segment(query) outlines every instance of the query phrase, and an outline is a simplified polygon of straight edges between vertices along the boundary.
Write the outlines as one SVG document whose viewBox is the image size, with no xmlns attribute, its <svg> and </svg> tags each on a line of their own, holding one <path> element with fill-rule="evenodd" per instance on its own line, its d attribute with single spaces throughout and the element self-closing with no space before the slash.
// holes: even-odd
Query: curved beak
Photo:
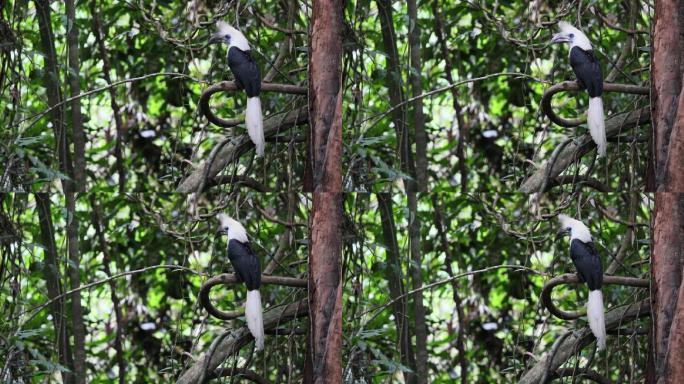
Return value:
<svg viewBox="0 0 684 384">
<path fill-rule="evenodd" d="M 557 241 L 561 238 L 565 236 L 570 234 L 570 232 L 569 230 L 565 228 L 560 228 L 562 229 L 559 229 L 555 237 L 556 242 Z"/>
<path fill-rule="evenodd" d="M 209 43 L 220 43 L 224 41 L 223 37 L 221 36 L 217 33 L 217 34 L 212 35 L 209 40 Z"/>
<path fill-rule="evenodd" d="M 551 42 L 552 43 L 558 43 L 565 42 L 569 42 L 569 38 L 563 33 L 558 33 L 554 35 L 553 36 Z"/>
</svg>

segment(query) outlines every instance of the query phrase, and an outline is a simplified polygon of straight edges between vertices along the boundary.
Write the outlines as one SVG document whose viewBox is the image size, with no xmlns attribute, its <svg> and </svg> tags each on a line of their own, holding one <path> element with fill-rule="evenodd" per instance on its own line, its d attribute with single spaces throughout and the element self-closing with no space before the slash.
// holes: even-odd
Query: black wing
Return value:
<svg viewBox="0 0 684 384">
<path fill-rule="evenodd" d="M 602 288 L 603 272 L 600 257 L 592 242 L 584 243 L 577 239 L 571 240 L 570 253 L 573 262 L 582 281 L 586 282 L 591 291 Z"/>
<path fill-rule="evenodd" d="M 229 66 L 235 78 L 235 80 L 238 86 L 246 91 L 248 97 L 254 97 L 259 96 L 261 88 L 261 81 L 259 69 L 255 61 L 253 60 L 249 51 L 243 51 L 236 47 L 231 47 L 228 52 L 228 60 Z"/>
<path fill-rule="evenodd" d="M 594 54 L 592 50 L 585 51 L 578 47 L 572 47 L 570 54 L 570 63 L 581 87 L 587 91 L 591 97 L 601 97 L 603 90 L 603 80 L 599 61 Z"/>
<path fill-rule="evenodd" d="M 252 290 L 259 289 L 261 282 L 261 273 L 259 261 L 248 243 L 242 243 L 234 239 L 229 240 L 228 248 L 229 258 L 234 269 L 239 278 L 244 282 L 248 290 Z"/>
</svg>

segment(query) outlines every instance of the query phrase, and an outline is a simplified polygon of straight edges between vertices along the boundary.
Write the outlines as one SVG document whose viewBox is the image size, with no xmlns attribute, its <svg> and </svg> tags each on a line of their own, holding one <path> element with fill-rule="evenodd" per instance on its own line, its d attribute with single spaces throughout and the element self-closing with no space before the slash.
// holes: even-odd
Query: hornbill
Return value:
<svg viewBox="0 0 684 384">
<path fill-rule="evenodd" d="M 603 273 L 600 257 L 593 243 L 591 235 L 588 228 L 580 221 L 561 214 L 558 217 L 560 224 L 560 229 L 556 238 L 566 235 L 570 235 L 570 255 L 579 277 L 581 281 L 586 283 L 589 289 L 589 295 L 587 305 L 587 315 L 590 328 L 597 340 L 597 345 L 599 350 L 604 349 L 606 344 L 606 335 L 604 313 L 603 299 L 601 290 L 603 281 Z"/>
<path fill-rule="evenodd" d="M 591 44 L 586 35 L 569 23 L 560 21 L 559 24 L 560 32 L 554 35 L 552 39 L 552 43 L 566 42 L 570 44 L 570 48 L 569 57 L 571 66 L 577 78 L 577 81 L 581 89 L 586 89 L 590 97 L 588 111 L 587 122 L 591 136 L 597 147 L 598 156 L 605 156 L 607 143 L 606 138 L 604 118 L 603 103 L 601 98 L 603 90 L 603 79 L 599 61 L 595 54 Z"/>
<path fill-rule="evenodd" d="M 262 112 L 260 99 L 261 83 L 261 78 L 258 66 L 251 55 L 251 50 L 248 42 L 244 35 L 238 30 L 226 23 L 220 21 L 217 23 L 218 31 L 211 37 L 210 42 L 215 43 L 224 43 L 228 44 L 228 50 L 227 57 L 229 66 L 235 78 L 235 83 L 239 89 L 244 89 L 248 97 L 245 117 L 245 121 L 250 139 L 255 145 L 257 156 L 262 156 L 264 153 L 265 141 L 264 137 Z"/>
<path fill-rule="evenodd" d="M 228 257 L 238 277 L 247 286 L 247 295 L 245 307 L 245 316 L 248 327 L 255 340 L 256 350 L 262 350 L 264 346 L 264 335 L 263 320 L 260 291 L 259 290 L 261 283 L 261 271 L 259 261 L 250 245 L 245 228 L 237 221 L 224 214 L 219 214 L 218 217 L 221 226 L 220 230 L 226 233 L 228 237 Z"/>
</svg>

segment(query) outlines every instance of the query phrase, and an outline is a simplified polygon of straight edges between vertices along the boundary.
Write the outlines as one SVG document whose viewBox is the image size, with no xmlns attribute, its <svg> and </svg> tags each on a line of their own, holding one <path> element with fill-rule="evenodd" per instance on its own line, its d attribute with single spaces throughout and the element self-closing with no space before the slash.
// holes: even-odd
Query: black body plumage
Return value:
<svg viewBox="0 0 684 384">
<path fill-rule="evenodd" d="M 228 64 L 235 78 L 235 81 L 239 88 L 244 89 L 248 97 L 256 97 L 260 95 L 261 85 L 261 79 L 259 70 L 257 65 L 251 56 L 250 51 L 244 51 L 234 46 L 229 48 L 228 55 Z"/>
<path fill-rule="evenodd" d="M 570 50 L 570 64 L 576 76 L 578 83 L 582 89 L 586 89 L 590 97 L 601 97 L 603 90 L 603 81 L 600 64 L 593 51 L 594 50 L 584 50 L 576 46 Z"/>
<path fill-rule="evenodd" d="M 594 246 L 593 242 L 585 243 L 578 239 L 572 239 L 570 247 L 570 256 L 582 281 L 586 282 L 590 291 L 601 289 L 602 285 L 603 273 L 600 257 Z"/>
<path fill-rule="evenodd" d="M 231 239 L 228 244 L 228 253 L 229 259 L 237 275 L 245 284 L 249 291 L 259 289 L 261 284 L 261 271 L 259 261 L 248 242 L 244 243 L 234 239 Z"/>
</svg>

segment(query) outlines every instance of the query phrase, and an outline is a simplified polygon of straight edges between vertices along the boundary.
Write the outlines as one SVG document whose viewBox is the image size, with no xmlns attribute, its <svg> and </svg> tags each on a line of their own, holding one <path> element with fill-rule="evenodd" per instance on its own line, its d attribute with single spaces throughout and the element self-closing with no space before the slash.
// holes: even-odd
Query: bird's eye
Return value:
<svg viewBox="0 0 684 384">
<path fill-rule="evenodd" d="M 571 227 L 566 227 L 566 229 L 569 233 L 571 231 Z"/>
<path fill-rule="evenodd" d="M 224 228 L 225 231 L 228 231 L 229 229 L 228 225 L 227 227 L 226 225 Z"/>
<path fill-rule="evenodd" d="M 226 38 L 224 39 L 230 39 L 230 35 L 228 34 L 227 33 L 224 37 Z"/>
<path fill-rule="evenodd" d="M 572 33 L 570 33 L 569 36 L 570 38 L 574 38 L 574 34 Z"/>
</svg>

